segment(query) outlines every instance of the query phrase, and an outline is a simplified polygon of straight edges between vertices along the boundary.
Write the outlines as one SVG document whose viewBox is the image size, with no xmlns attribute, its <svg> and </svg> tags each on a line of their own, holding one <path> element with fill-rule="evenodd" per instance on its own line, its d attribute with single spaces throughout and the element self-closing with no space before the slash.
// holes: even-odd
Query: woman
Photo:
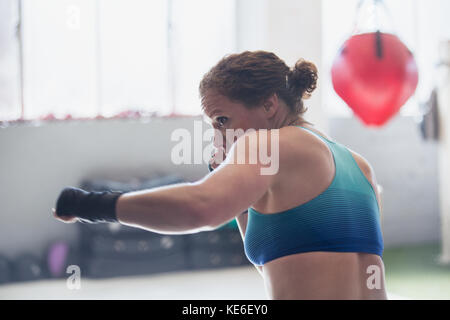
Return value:
<svg viewBox="0 0 450 320">
<path fill-rule="evenodd" d="M 63 190 L 57 202 L 55 216 L 62 221 L 116 222 L 160 233 L 173 234 L 191 233 L 213 229 L 236 217 L 243 238 L 247 256 L 263 277 L 268 296 L 272 299 L 386 299 L 382 256 L 383 242 L 380 227 L 380 210 L 376 179 L 373 169 L 363 157 L 332 140 L 303 118 L 305 110 L 303 99 L 308 98 L 316 87 L 318 69 L 311 63 L 300 59 L 292 69 L 273 53 L 258 51 L 230 55 L 225 57 L 205 75 L 200 84 L 203 111 L 218 133 L 215 137 L 215 146 L 227 156 L 220 165 L 215 160 L 210 166 L 215 170 L 199 181 L 122 194 L 110 192 L 96 193 L 70 188 Z M 260 174 L 267 164 L 258 157 L 257 161 L 250 161 L 250 153 L 261 146 L 249 143 L 255 139 L 268 144 L 265 149 L 270 151 L 273 143 L 278 145 L 278 170 L 272 174 Z M 247 133 L 232 141 L 226 141 L 226 129 L 242 129 Z M 266 129 L 279 135 L 262 135 Z"/>
</svg>

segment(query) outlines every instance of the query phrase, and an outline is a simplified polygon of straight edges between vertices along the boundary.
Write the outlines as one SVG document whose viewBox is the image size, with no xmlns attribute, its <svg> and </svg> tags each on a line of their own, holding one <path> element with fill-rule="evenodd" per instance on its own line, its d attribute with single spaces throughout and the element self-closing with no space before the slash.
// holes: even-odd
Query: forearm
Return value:
<svg viewBox="0 0 450 320">
<path fill-rule="evenodd" d="M 209 230 L 210 228 L 207 224 L 204 209 L 205 205 L 199 192 L 197 185 L 188 183 L 174 185 L 146 190 L 127 193 L 122 195 L 118 200 L 116 206 L 116 213 L 118 221 L 122 224 L 140 228 L 159 233 L 170 234 L 183 234 Z"/>
</svg>

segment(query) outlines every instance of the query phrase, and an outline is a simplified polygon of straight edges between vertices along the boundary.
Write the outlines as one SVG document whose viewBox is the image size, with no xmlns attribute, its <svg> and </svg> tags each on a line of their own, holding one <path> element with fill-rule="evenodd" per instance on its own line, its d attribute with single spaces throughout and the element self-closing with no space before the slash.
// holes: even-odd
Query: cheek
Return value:
<svg viewBox="0 0 450 320">
<path fill-rule="evenodd" d="M 227 149 L 229 149 L 234 142 L 243 134 L 250 128 L 252 128 L 251 123 L 245 119 L 239 119 L 238 121 L 234 121 L 233 125 L 226 129 L 237 130 L 233 133 L 235 134 L 230 134 L 228 138 L 225 131 L 224 130 L 223 135 L 223 142 Z"/>
<path fill-rule="evenodd" d="M 227 129 L 235 129 L 233 130 L 242 129 L 245 133 L 249 129 L 255 129 L 259 128 L 257 116 L 255 113 L 247 110 L 243 110 L 241 112 L 232 116 L 232 120 L 227 127 Z M 228 141 L 227 142 L 225 129 L 222 133 L 223 135 L 223 141 L 224 147 L 227 143 L 230 145 L 234 143 L 237 139 L 236 136 Z"/>
<path fill-rule="evenodd" d="M 234 116 L 232 121 L 230 124 L 229 128 L 236 129 L 242 129 L 245 131 L 250 128 L 252 128 L 253 120 L 253 115 L 248 112 L 243 112 L 238 115 Z"/>
<path fill-rule="evenodd" d="M 238 128 L 243 130 L 246 131 L 250 129 L 254 129 L 258 128 L 258 121 L 252 116 L 247 116 L 249 117 L 242 118 L 238 121 L 240 122 L 236 124 L 235 128 Z"/>
<path fill-rule="evenodd" d="M 225 132 L 221 132 L 223 131 L 221 130 L 216 129 L 215 131 L 213 144 L 215 148 L 220 148 L 224 146 L 225 144 Z"/>
</svg>

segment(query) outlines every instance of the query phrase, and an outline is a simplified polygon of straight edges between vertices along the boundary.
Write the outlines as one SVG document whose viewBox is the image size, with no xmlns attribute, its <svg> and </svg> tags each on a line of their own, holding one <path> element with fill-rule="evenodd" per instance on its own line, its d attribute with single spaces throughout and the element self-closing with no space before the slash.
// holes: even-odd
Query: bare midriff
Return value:
<svg viewBox="0 0 450 320">
<path fill-rule="evenodd" d="M 384 266 L 382 259 L 378 255 L 362 253 L 324 252 L 310 252 L 285 256 L 268 262 L 262 267 L 263 271 L 265 286 L 269 299 L 336 299 L 340 300 L 351 299 L 387 299 L 385 287 Z"/>
</svg>

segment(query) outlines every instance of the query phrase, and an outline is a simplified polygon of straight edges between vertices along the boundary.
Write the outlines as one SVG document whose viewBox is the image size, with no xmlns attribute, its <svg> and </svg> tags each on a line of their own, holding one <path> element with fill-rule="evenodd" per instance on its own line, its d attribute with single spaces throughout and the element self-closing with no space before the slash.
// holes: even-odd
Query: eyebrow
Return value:
<svg viewBox="0 0 450 320">
<path fill-rule="evenodd" d="M 205 111 L 205 114 L 206 116 L 212 119 L 216 114 L 220 114 L 224 112 L 220 109 L 218 108 L 216 108 L 216 110 L 215 108 L 209 117 L 206 113 Z"/>
<path fill-rule="evenodd" d="M 221 113 L 223 113 L 219 110 L 215 110 L 211 115 L 212 118 Z"/>
</svg>

